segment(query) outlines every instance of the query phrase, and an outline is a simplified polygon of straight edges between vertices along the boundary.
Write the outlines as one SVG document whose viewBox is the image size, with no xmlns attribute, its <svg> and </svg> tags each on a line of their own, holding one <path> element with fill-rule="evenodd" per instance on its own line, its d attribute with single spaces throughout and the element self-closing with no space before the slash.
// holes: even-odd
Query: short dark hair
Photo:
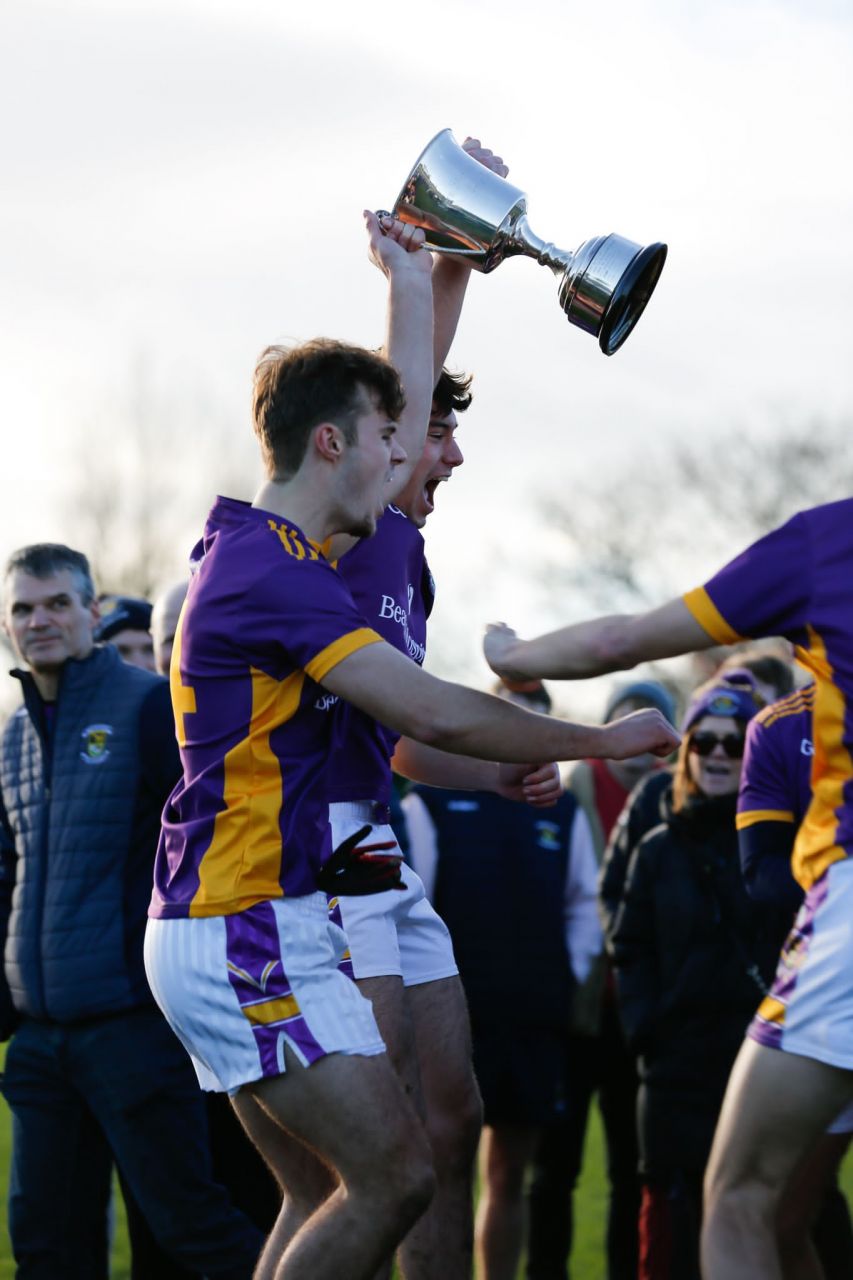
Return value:
<svg viewBox="0 0 853 1280">
<path fill-rule="evenodd" d="M 39 579 L 44 579 L 64 570 L 70 570 L 76 577 L 80 595 L 83 603 L 88 606 L 95 600 L 96 592 L 89 561 L 85 555 L 63 544 L 44 543 L 28 545 L 12 553 L 5 566 L 4 583 L 15 571 L 21 571 Z"/>
<path fill-rule="evenodd" d="M 369 409 L 364 396 L 372 396 L 380 410 L 396 422 L 405 406 L 405 397 L 398 373 L 384 357 L 361 348 L 326 339 L 317 339 L 295 347 L 269 346 L 260 356 L 254 374 L 252 407 L 253 423 L 268 474 L 275 479 L 284 479 L 296 473 L 303 462 L 311 431 L 323 421 L 332 421 L 339 426 L 349 444 L 356 440 L 356 419 Z"/>
<path fill-rule="evenodd" d="M 461 373 L 455 374 L 450 372 L 447 368 L 443 368 L 434 389 L 433 396 L 433 410 L 445 418 L 451 411 L 464 412 L 470 406 L 473 397 L 470 388 L 474 375 Z"/>
<path fill-rule="evenodd" d="M 773 687 L 778 698 L 785 697 L 793 691 L 795 686 L 795 672 L 792 664 L 777 656 L 765 652 L 744 650 L 730 655 L 721 666 L 720 672 L 735 669 L 743 669 L 751 673 L 758 680 Z"/>
</svg>

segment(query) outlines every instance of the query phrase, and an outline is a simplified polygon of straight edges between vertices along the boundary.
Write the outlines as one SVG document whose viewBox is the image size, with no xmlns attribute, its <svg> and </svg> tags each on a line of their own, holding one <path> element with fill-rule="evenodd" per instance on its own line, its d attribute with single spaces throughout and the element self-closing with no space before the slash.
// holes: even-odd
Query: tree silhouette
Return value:
<svg viewBox="0 0 853 1280">
<path fill-rule="evenodd" d="M 853 460 L 849 423 L 816 420 L 758 436 L 735 430 L 674 446 L 643 447 L 643 452 L 626 456 L 617 467 L 572 484 L 565 496 L 544 499 L 543 516 L 547 531 L 544 579 L 549 595 L 570 593 L 581 611 L 631 610 L 660 603 L 695 584 L 764 533 L 778 526 L 797 511 L 853 494 Z"/>
<path fill-rule="evenodd" d="M 200 532 L 207 509 L 218 491 L 241 497 L 251 497 L 258 484 L 257 456 L 247 423 L 233 424 L 197 397 L 159 390 L 149 369 L 140 362 L 115 405 L 101 404 L 65 437 L 65 478 L 60 495 L 68 541 L 88 554 L 100 590 L 150 597 L 166 583 L 186 574 L 188 553 Z"/>
</svg>

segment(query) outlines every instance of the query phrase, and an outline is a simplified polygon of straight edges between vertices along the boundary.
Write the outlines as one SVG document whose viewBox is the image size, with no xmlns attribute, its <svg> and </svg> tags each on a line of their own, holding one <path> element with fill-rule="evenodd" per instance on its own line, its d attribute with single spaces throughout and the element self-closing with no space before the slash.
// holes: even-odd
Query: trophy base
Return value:
<svg viewBox="0 0 853 1280">
<path fill-rule="evenodd" d="M 667 254 L 667 245 L 657 243 L 644 247 L 613 234 L 586 241 L 572 258 L 562 277 L 559 293 L 560 304 L 570 322 L 598 338 L 603 354 L 612 355 L 624 343 L 642 314 L 661 273 Z"/>
<path fill-rule="evenodd" d="M 639 319 L 658 281 L 667 256 L 667 245 L 655 243 L 644 248 L 631 263 L 618 282 L 602 320 L 601 329 L 598 336 L 600 349 L 607 355 L 612 355 L 624 342 Z"/>
</svg>

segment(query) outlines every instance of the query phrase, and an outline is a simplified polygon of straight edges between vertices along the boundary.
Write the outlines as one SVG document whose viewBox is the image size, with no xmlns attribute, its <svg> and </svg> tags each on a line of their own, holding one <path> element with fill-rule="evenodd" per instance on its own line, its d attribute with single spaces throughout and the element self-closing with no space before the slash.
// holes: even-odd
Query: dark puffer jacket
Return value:
<svg viewBox="0 0 853 1280">
<path fill-rule="evenodd" d="M 48 735 L 44 706 L 30 674 L 15 671 L 23 686 L 24 705 L 7 723 L 0 747 L 0 792 L 4 812 L 0 837 L 0 930 L 5 922 L 5 994 L 19 1015 L 65 1023 L 125 1010 L 152 1001 L 143 969 L 142 947 L 162 805 L 181 771 L 166 680 L 124 663 L 113 646 L 105 646 L 81 661 L 67 661 L 62 673 L 52 732 Z"/>
<path fill-rule="evenodd" d="M 735 825 L 735 797 L 718 800 L 697 799 L 642 839 L 633 857 L 623 900 L 612 934 L 620 1014 L 629 1046 L 640 1055 L 640 1139 L 643 1169 L 647 1177 L 666 1177 L 676 1168 L 700 1172 L 706 1162 L 727 1078 L 748 1024 L 775 967 L 776 952 L 760 908 L 751 902 L 741 880 Z"/>
</svg>

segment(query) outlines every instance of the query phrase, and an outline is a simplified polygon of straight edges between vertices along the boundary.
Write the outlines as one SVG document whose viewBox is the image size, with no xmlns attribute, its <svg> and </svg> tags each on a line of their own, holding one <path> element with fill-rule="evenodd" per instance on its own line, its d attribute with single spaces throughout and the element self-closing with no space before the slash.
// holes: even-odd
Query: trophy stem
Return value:
<svg viewBox="0 0 853 1280">
<path fill-rule="evenodd" d="M 501 240 L 502 256 L 523 255 L 533 258 L 541 264 L 550 268 L 554 274 L 561 277 L 571 266 L 574 255 L 570 252 L 559 249 L 551 242 L 546 242 L 537 236 L 530 227 L 525 212 L 515 217 L 505 232 L 501 229 L 498 233 Z"/>
</svg>

